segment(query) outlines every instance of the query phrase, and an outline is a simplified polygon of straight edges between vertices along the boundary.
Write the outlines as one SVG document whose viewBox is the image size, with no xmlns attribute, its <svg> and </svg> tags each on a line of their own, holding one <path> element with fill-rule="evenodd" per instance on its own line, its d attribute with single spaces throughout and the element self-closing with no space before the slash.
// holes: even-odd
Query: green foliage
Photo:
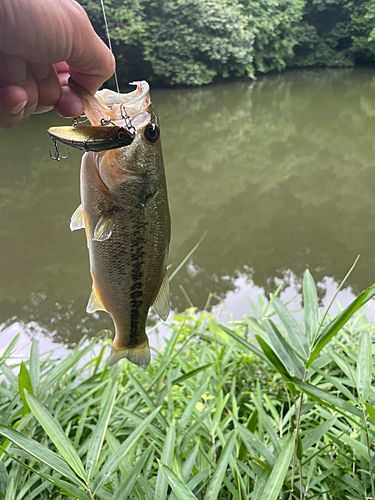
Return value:
<svg viewBox="0 0 375 500">
<path fill-rule="evenodd" d="M 364 2 L 355 9 L 352 15 L 352 20 L 354 29 L 353 44 L 353 51 L 366 55 L 374 56 L 375 52 L 375 0 L 370 0 Z"/>
<path fill-rule="evenodd" d="M 268 303 L 260 296 L 258 305 L 250 301 L 254 314 L 228 326 L 218 323 L 212 315 L 191 309 L 174 317 L 170 338 L 145 371 L 127 362 L 108 368 L 103 360 L 108 341 L 101 345 L 84 341 L 63 360 L 53 359 L 50 353 L 40 356 L 34 342 L 28 362 L 22 363 L 13 355 L 18 339 L 13 340 L 0 361 L 1 380 L 0 389 L 0 498 L 55 500 L 71 497 L 83 500 L 154 499 L 163 500 L 264 500 L 314 498 L 346 499 L 374 497 L 374 480 L 372 470 L 375 436 L 375 392 L 372 386 L 372 339 L 375 323 L 369 323 L 360 307 L 375 294 L 371 286 L 334 318 L 319 313 L 314 280 L 307 270 L 303 283 L 304 314 L 294 314 L 274 295 Z M 253 339 L 254 333 L 259 340 L 260 350 Z M 14 371 L 19 369 L 19 385 Z"/>
<path fill-rule="evenodd" d="M 294 55 L 294 48 L 298 41 L 298 35 L 304 10 L 305 2 L 301 0 L 240 0 L 244 10 L 248 17 L 248 22 L 247 29 L 253 33 L 255 38 L 254 45 L 254 59 L 253 63 L 256 70 L 265 73 L 274 70 L 280 70 L 285 69 L 287 63 Z"/>
<path fill-rule="evenodd" d="M 243 77 L 253 77 L 256 72 L 280 71 L 289 66 L 352 66 L 356 57 L 365 58 L 375 53 L 375 0 L 353 2 L 349 0 L 138 0 L 104 0 L 111 39 L 114 44 L 121 80 L 144 78 L 164 84 L 203 85 L 211 82 L 215 79 L 232 76 Z M 106 39 L 100 3 L 93 0 L 80 0 L 99 34 Z"/>
</svg>

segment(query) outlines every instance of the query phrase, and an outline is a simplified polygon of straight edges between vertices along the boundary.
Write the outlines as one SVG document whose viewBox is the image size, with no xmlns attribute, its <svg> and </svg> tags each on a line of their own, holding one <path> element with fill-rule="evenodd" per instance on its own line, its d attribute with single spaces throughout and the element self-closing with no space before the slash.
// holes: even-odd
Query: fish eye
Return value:
<svg viewBox="0 0 375 500">
<path fill-rule="evenodd" d="M 158 140 L 160 136 L 160 132 L 158 127 L 154 124 L 150 124 L 145 128 L 144 135 L 146 139 L 146 140 L 152 143 L 156 143 Z"/>
</svg>

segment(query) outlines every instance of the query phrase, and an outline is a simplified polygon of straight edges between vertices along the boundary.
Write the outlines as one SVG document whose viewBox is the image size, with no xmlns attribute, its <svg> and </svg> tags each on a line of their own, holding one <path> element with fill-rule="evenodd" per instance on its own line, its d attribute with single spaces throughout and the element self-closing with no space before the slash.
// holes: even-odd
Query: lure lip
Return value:
<svg viewBox="0 0 375 500">
<path fill-rule="evenodd" d="M 98 152 L 115 149 L 127 146 L 133 142 L 135 135 L 124 127 L 114 125 L 110 126 L 104 125 L 99 126 L 72 126 L 50 127 L 47 131 L 51 137 L 68 146 L 88 152 Z"/>
</svg>

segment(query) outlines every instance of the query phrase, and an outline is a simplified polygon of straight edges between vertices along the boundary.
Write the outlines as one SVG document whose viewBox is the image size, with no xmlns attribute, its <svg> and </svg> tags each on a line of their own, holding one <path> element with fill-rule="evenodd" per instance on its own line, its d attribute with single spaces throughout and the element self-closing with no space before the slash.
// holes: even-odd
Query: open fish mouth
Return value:
<svg viewBox="0 0 375 500">
<path fill-rule="evenodd" d="M 58 140 L 64 144 L 81 150 L 97 152 L 109 150 L 128 146 L 132 143 L 138 130 L 146 126 L 151 120 L 151 115 L 148 111 L 150 104 L 149 86 L 146 81 L 132 82 L 138 87 L 134 91 L 122 94 L 106 89 L 100 91 L 94 96 L 70 78 L 69 85 L 81 99 L 84 105 L 84 111 L 92 126 L 51 127 L 48 131 L 53 140 Z"/>
</svg>

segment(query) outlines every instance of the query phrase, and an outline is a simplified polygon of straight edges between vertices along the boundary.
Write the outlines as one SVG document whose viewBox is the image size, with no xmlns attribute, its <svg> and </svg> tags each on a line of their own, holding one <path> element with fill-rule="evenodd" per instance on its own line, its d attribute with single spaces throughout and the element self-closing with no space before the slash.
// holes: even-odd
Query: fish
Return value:
<svg viewBox="0 0 375 500">
<path fill-rule="evenodd" d="M 96 152 L 90 151 L 84 153 L 81 164 L 80 182 L 81 204 L 71 217 L 70 230 L 85 228 L 92 280 L 92 290 L 86 310 L 91 313 L 102 309 L 111 315 L 116 329 L 108 364 L 112 365 L 124 357 L 145 369 L 150 361 L 150 349 L 145 327 L 150 307 L 165 321 L 170 313 L 169 282 L 166 270 L 171 231 L 171 222 L 168 202 L 166 180 L 160 137 L 160 127 L 157 113 L 151 102 L 148 82 L 144 81 L 132 82 L 137 88 L 132 92 L 121 94 L 105 89 L 93 95 L 70 79 L 69 84 L 82 100 L 85 114 L 93 127 L 122 127 L 134 136 L 131 142 L 123 147 Z"/>
</svg>

